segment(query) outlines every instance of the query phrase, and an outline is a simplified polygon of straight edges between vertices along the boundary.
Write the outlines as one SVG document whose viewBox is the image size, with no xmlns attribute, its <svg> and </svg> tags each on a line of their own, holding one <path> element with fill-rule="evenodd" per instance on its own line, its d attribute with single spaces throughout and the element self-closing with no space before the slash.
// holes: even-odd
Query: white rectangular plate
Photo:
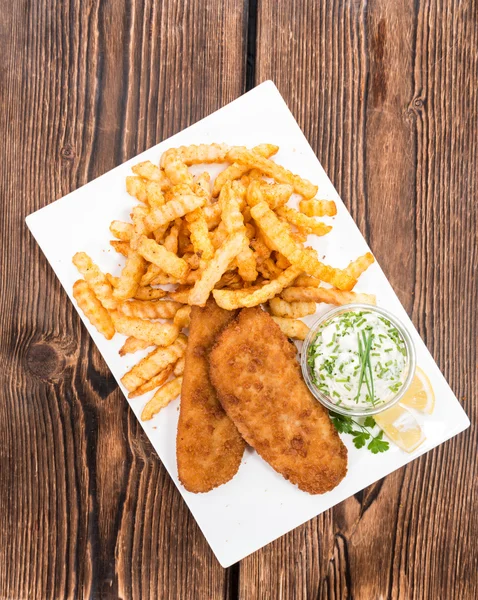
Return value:
<svg viewBox="0 0 478 600">
<path fill-rule="evenodd" d="M 432 416 L 416 415 L 426 434 L 426 441 L 412 454 L 405 453 L 392 444 L 388 452 L 375 456 L 365 449 L 355 450 L 349 435 L 341 436 L 349 451 L 348 474 L 335 490 L 320 496 L 313 496 L 300 491 L 285 480 L 251 450 L 247 450 L 238 474 L 232 481 L 207 494 L 190 494 L 178 482 L 175 449 L 179 401 L 173 402 L 152 420 L 141 424 L 189 507 L 221 565 L 227 567 L 440 444 L 468 427 L 468 419 L 417 332 L 379 266 L 375 263 L 360 279 L 357 290 L 376 294 L 378 304 L 396 314 L 411 331 L 417 350 L 417 362 L 429 375 L 436 394 L 436 408 Z M 125 179 L 134 164 L 148 159 L 157 164 L 162 153 L 168 148 L 182 145 L 217 142 L 251 147 L 264 142 L 280 145 L 280 150 L 274 160 L 319 185 L 320 197 L 336 200 L 338 212 L 332 233 L 311 242 L 325 262 L 343 268 L 353 259 L 370 249 L 331 183 L 274 84 L 266 81 L 253 90 L 206 118 L 70 194 L 27 217 L 26 222 L 73 303 L 72 286 L 79 276 L 70 259 L 78 251 L 86 251 L 103 270 L 119 275 L 123 261 L 109 246 L 109 224 L 114 219 L 128 220 L 131 208 L 138 203 L 125 192 Z M 138 354 L 119 358 L 118 351 L 125 338 L 118 333 L 112 341 L 105 340 L 79 312 L 81 318 L 127 398 L 127 393 L 119 382 L 124 373 L 140 359 Z M 128 402 L 137 418 L 150 395 Z M 317 315 L 305 319 L 309 324 L 330 307 L 321 305 Z"/>
</svg>

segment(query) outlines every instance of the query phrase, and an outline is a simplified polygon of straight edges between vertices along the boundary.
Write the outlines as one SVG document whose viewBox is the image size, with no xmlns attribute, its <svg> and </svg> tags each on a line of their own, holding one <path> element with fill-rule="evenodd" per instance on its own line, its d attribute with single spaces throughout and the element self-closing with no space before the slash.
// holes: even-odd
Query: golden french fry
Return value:
<svg viewBox="0 0 478 600">
<path fill-rule="evenodd" d="M 164 248 L 170 252 L 177 254 L 178 250 L 178 242 L 180 227 L 181 224 L 176 222 L 171 227 L 163 242 Z M 177 220 L 180 221 L 180 219 Z"/>
<path fill-rule="evenodd" d="M 178 338 L 169 346 L 165 348 L 160 347 L 151 352 L 124 375 L 121 381 L 125 388 L 130 392 L 132 392 L 145 382 L 149 380 L 171 364 L 175 364 L 177 360 L 183 356 L 187 345 L 187 338 L 183 334 L 179 334 Z"/>
<path fill-rule="evenodd" d="M 332 200 L 324 200 L 313 199 L 309 200 L 301 200 L 299 203 L 299 210 L 306 215 L 310 217 L 323 216 L 334 216 L 337 214 L 336 203 Z"/>
<path fill-rule="evenodd" d="M 138 205 L 133 208 L 130 215 L 133 222 L 133 227 L 134 233 L 130 241 L 131 247 L 136 250 L 137 241 L 139 236 L 143 232 L 144 228 L 144 221 L 146 217 L 150 214 L 150 210 L 148 208 L 141 205 Z"/>
<path fill-rule="evenodd" d="M 242 281 L 240 277 L 237 272 L 233 271 L 226 271 L 221 278 L 217 284 L 216 283 L 215 289 L 221 289 L 225 287 L 231 288 L 237 286 L 242 287 Z"/>
<path fill-rule="evenodd" d="M 200 260 L 197 254 L 191 253 L 185 253 L 182 258 L 188 264 L 191 269 L 198 269 L 200 265 Z"/>
<path fill-rule="evenodd" d="M 256 234 L 256 228 L 250 223 L 248 223 L 245 225 L 246 229 L 246 234 L 249 240 L 251 240 L 255 238 Z"/>
<path fill-rule="evenodd" d="M 265 202 L 263 191 L 261 184 L 261 182 L 257 180 L 252 180 L 247 188 L 246 196 L 246 200 L 248 204 L 251 208 L 260 203 L 261 202 Z"/>
<path fill-rule="evenodd" d="M 110 231 L 114 237 L 122 241 L 130 241 L 130 240 L 134 232 L 133 224 L 129 223 L 115 220 L 110 223 Z"/>
<path fill-rule="evenodd" d="M 290 198 L 293 192 L 293 186 L 286 184 L 271 184 L 267 182 L 256 180 L 252 180 L 247 189 L 246 198 L 247 202 L 250 207 L 254 206 L 260 202 L 263 201 L 267 203 L 271 209 L 275 210 L 285 205 Z"/>
<path fill-rule="evenodd" d="M 180 330 L 189 326 L 190 320 L 191 307 L 187 305 L 180 305 L 180 307 L 177 311 L 174 316 L 173 322 Z"/>
<path fill-rule="evenodd" d="M 169 202 L 175 198 L 178 197 L 194 194 L 193 189 L 195 187 L 194 182 L 192 184 L 180 183 L 182 184 L 177 184 L 169 188 L 165 193 L 165 201 Z"/>
<path fill-rule="evenodd" d="M 231 187 L 238 201 L 240 210 L 243 211 L 247 204 L 246 199 L 247 187 L 243 185 L 240 181 L 231 181 Z"/>
<path fill-rule="evenodd" d="M 253 307 L 266 302 L 282 291 L 282 289 L 297 277 L 301 270 L 299 266 L 291 266 L 277 278 L 259 288 L 248 288 L 241 290 L 213 290 L 213 296 L 219 306 L 227 310 L 235 310 L 236 308 Z"/>
<path fill-rule="evenodd" d="M 153 181 L 147 181 L 146 186 L 147 202 L 152 209 L 157 208 L 165 204 L 165 200 L 164 196 L 162 192 L 162 187 L 160 184 Z"/>
<path fill-rule="evenodd" d="M 287 225 L 283 224 L 265 202 L 261 202 L 251 208 L 251 214 L 257 224 L 261 229 L 263 233 L 274 244 L 274 249 L 278 251 L 290 261 L 292 265 L 300 266 L 300 270 L 316 277 L 342 290 L 351 290 L 355 284 L 356 280 L 352 277 L 340 270 L 325 265 L 318 260 L 315 252 L 310 248 L 304 249 L 295 242 L 288 230 Z"/>
<path fill-rule="evenodd" d="M 286 184 L 272 184 L 265 182 L 261 182 L 260 185 L 262 192 L 263 198 L 272 209 L 276 209 L 285 205 L 290 198 L 293 192 L 293 186 Z"/>
<path fill-rule="evenodd" d="M 337 305 L 341 305 L 353 303 L 376 304 L 376 296 L 363 293 L 358 293 L 320 287 L 289 287 L 281 293 L 282 298 L 288 302 L 320 302 Z"/>
<path fill-rule="evenodd" d="M 246 165 L 241 165 L 238 163 L 234 163 L 218 174 L 214 183 L 212 194 L 213 197 L 217 197 L 226 182 L 235 180 L 240 178 L 249 171 L 249 167 Z M 279 147 L 271 144 L 261 144 L 253 148 L 254 152 L 263 157 L 268 158 L 273 155 L 278 151 Z"/>
<path fill-rule="evenodd" d="M 241 184 L 245 187 L 248 188 L 252 181 L 257 180 L 264 182 L 263 176 L 266 176 L 258 169 L 251 169 L 251 170 L 247 172 L 247 174 L 242 176 L 240 180 Z M 249 168 L 247 167 L 243 166 L 245 167 L 243 168 Z"/>
<path fill-rule="evenodd" d="M 252 169 L 248 172 L 248 176 L 249 176 L 251 180 L 257 179 L 263 181 L 263 179 L 264 173 L 258 169 L 254 169 L 256 168 Z"/>
<path fill-rule="evenodd" d="M 153 288 L 149 286 L 142 286 L 137 289 L 134 298 L 137 300 L 157 300 L 163 298 L 167 295 L 166 291 L 162 289 Z"/>
<path fill-rule="evenodd" d="M 205 197 L 209 202 L 211 198 L 210 180 L 211 178 L 209 173 L 206 171 L 194 178 L 194 188 L 193 186 L 194 191 L 197 195 L 201 195 Z"/>
<path fill-rule="evenodd" d="M 243 250 L 237 255 L 236 260 L 239 274 L 243 281 L 248 282 L 253 282 L 257 279 L 258 273 L 255 256 L 253 250 L 249 246 L 248 242 L 246 240 Z"/>
<path fill-rule="evenodd" d="M 359 257 L 354 261 L 353 261 L 346 267 L 345 272 L 353 278 L 358 279 L 362 273 L 368 269 L 368 268 L 375 260 L 373 256 L 369 251 L 364 255 Z"/>
<path fill-rule="evenodd" d="M 146 269 L 146 263 L 143 257 L 138 252 L 131 251 L 128 256 L 126 262 L 119 279 L 118 286 L 114 288 L 113 295 L 117 300 L 123 300 L 134 297 L 139 286 Z"/>
<path fill-rule="evenodd" d="M 187 165 L 212 163 L 219 162 L 224 162 L 230 147 L 225 144 L 210 143 L 212 144 L 206 144 L 183 146 L 175 149 L 183 163 Z M 161 164 L 163 164 L 163 157 L 161 160 Z"/>
<path fill-rule="evenodd" d="M 210 231 L 216 228 L 220 224 L 221 220 L 221 208 L 219 203 L 203 206 L 203 211 L 206 221 L 208 228 Z"/>
<path fill-rule="evenodd" d="M 112 240 L 111 239 L 110 244 L 114 249 L 117 252 L 121 254 L 126 257 L 128 257 L 131 251 L 131 247 L 129 242 L 125 241 L 116 240 Z"/>
<path fill-rule="evenodd" d="M 154 395 L 151 400 L 148 401 L 141 414 L 141 420 L 144 421 L 152 419 L 154 415 L 158 413 L 161 409 L 165 407 L 181 393 L 182 377 L 177 377 L 160 388 L 158 390 Z"/>
<path fill-rule="evenodd" d="M 185 278 L 181 280 L 181 283 L 190 286 L 194 285 L 200 278 L 201 276 L 201 272 L 198 268 L 198 270 L 193 270 L 189 272 Z"/>
<path fill-rule="evenodd" d="M 177 149 L 172 148 L 164 153 L 161 158 L 161 167 L 163 168 L 166 175 L 173 185 L 181 184 L 192 185 L 193 183 L 193 178 L 186 165 L 183 161 Z"/>
<path fill-rule="evenodd" d="M 92 289 L 85 280 L 77 280 L 73 287 L 73 295 L 79 307 L 94 327 L 108 340 L 114 336 L 115 330 L 112 320 L 108 312 L 97 297 Z"/>
<path fill-rule="evenodd" d="M 222 219 L 225 230 L 229 235 L 237 232 L 241 234 L 243 238 L 243 248 L 237 256 L 236 260 L 239 274 L 244 281 L 253 282 L 257 277 L 257 273 L 255 257 L 253 252 L 249 246 L 249 240 L 241 210 L 244 200 L 239 197 L 234 186 L 230 182 L 226 182 L 222 188 L 219 201 L 222 208 Z"/>
<path fill-rule="evenodd" d="M 191 242 L 195 253 L 199 254 L 203 260 L 210 260 L 214 254 L 214 247 L 211 241 L 207 223 L 203 209 L 199 208 L 188 214 L 185 218 L 188 224 Z"/>
<path fill-rule="evenodd" d="M 238 232 L 231 235 L 227 238 L 222 246 L 217 249 L 213 257 L 202 273 L 200 278 L 195 284 L 189 296 L 189 304 L 194 305 L 204 306 L 209 296 L 211 291 L 223 275 L 232 261 L 244 248 L 244 238 L 243 234 Z"/>
<path fill-rule="evenodd" d="M 316 313 L 316 302 L 288 302 L 278 297 L 276 297 L 269 300 L 270 311 L 273 316 L 296 319 Z"/>
<path fill-rule="evenodd" d="M 241 164 L 247 165 L 252 168 L 257 168 L 280 183 L 289 184 L 293 186 L 295 192 L 307 199 L 314 197 L 317 192 L 318 188 L 307 180 L 290 172 L 282 166 L 245 148 L 231 148 L 228 154 L 228 159 Z"/>
<path fill-rule="evenodd" d="M 304 340 L 306 338 L 309 331 L 309 327 L 304 323 L 302 321 L 290 318 L 284 318 L 280 317 L 272 316 L 272 318 L 276 324 L 280 327 L 281 330 L 287 337 L 300 340 Z"/>
<path fill-rule="evenodd" d="M 164 205 L 151 210 L 150 214 L 144 219 L 142 233 L 149 233 L 164 225 L 181 217 L 204 205 L 206 199 L 202 196 L 190 194 L 175 197 Z"/>
<path fill-rule="evenodd" d="M 185 360 L 184 356 L 179 359 L 174 367 L 174 371 L 173 372 L 176 377 L 183 375 L 184 371 L 185 364 Z"/>
<path fill-rule="evenodd" d="M 188 304 L 189 300 L 189 295 L 191 291 L 194 288 L 190 287 L 187 287 L 183 289 L 179 289 L 173 292 L 168 292 L 168 298 L 182 304 Z"/>
<path fill-rule="evenodd" d="M 139 254 L 148 261 L 158 266 L 164 272 L 180 280 L 187 275 L 189 268 L 186 262 L 182 259 L 178 257 L 173 253 L 168 251 L 165 247 L 158 244 L 155 241 L 142 236 L 139 241 L 137 249 Z"/>
<path fill-rule="evenodd" d="M 145 179 L 141 177 L 128 176 L 126 179 L 126 184 L 127 192 L 142 202 L 148 204 L 152 207 L 161 206 L 165 201 L 161 190 L 168 186 L 166 186 L 162 183 Z M 135 170 L 136 166 L 132 168 Z"/>
<path fill-rule="evenodd" d="M 175 325 L 167 323 L 152 322 L 136 317 L 129 317 L 124 315 L 118 311 L 112 311 L 111 314 L 115 328 L 117 332 L 127 336 L 131 336 L 151 343 L 158 346 L 168 346 L 174 342 L 178 336 L 179 330 Z"/>
<path fill-rule="evenodd" d="M 140 177 L 159 184 L 160 189 L 164 190 L 170 186 L 170 182 L 164 172 L 160 168 L 149 161 L 145 161 L 132 167 L 132 171 L 138 176 Z"/>
<path fill-rule="evenodd" d="M 279 269 L 284 270 L 286 269 L 290 266 L 290 262 L 283 256 L 279 253 L 275 251 L 276 261 L 276 265 Z"/>
<path fill-rule="evenodd" d="M 332 227 L 305 215 L 289 207 L 283 206 L 276 210 L 277 215 L 283 218 L 300 229 L 309 234 L 314 234 L 320 236 L 326 235 L 327 233 L 331 231 Z"/>
<path fill-rule="evenodd" d="M 271 255 L 271 249 L 265 242 L 262 234 L 259 230 L 256 234 L 256 238 L 251 240 L 250 246 L 252 246 L 257 266 L 261 264 Z"/>
<path fill-rule="evenodd" d="M 281 274 L 283 270 L 278 267 L 273 260 L 269 257 L 264 260 L 261 264 L 257 266 L 257 269 L 262 275 L 265 279 L 272 279 L 276 278 Z"/>
<path fill-rule="evenodd" d="M 105 276 L 107 280 L 111 285 L 114 289 L 119 283 L 119 277 L 113 276 L 112 274 L 108 273 L 106 273 Z"/>
<path fill-rule="evenodd" d="M 144 319 L 169 319 L 173 318 L 177 311 L 181 308 L 182 304 L 172 301 L 159 300 L 155 301 L 143 300 L 131 300 L 121 304 L 119 308 L 124 315 L 134 317 L 138 317 Z"/>
<path fill-rule="evenodd" d="M 230 182 L 227 182 L 222 188 L 219 200 L 222 211 L 222 219 L 227 233 L 230 234 L 243 229 L 245 235 L 245 227 L 242 213 L 241 213 L 239 200 L 232 187 Z"/>
<path fill-rule="evenodd" d="M 165 273 L 161 272 L 152 280 L 151 284 L 154 285 L 167 285 L 176 284 L 178 283 L 178 279 L 169 275 Z M 186 280 L 181 280 L 181 282 L 182 282 Z M 187 276 L 186 279 L 188 278 Z"/>
<path fill-rule="evenodd" d="M 129 194 L 137 199 L 142 202 L 147 203 L 147 197 L 146 182 L 142 178 L 135 176 L 126 176 L 126 190 Z"/>
<path fill-rule="evenodd" d="M 128 394 L 128 398 L 132 399 L 133 398 L 138 397 L 163 385 L 168 379 L 173 372 L 174 367 L 173 363 L 161 371 L 156 375 L 137 388 L 133 391 Z"/>
<path fill-rule="evenodd" d="M 311 276 L 302 274 L 293 282 L 294 287 L 318 287 L 322 284 L 321 280 Z"/>
<path fill-rule="evenodd" d="M 134 353 L 141 350 L 146 349 L 152 345 L 149 341 L 140 340 L 131 336 L 126 339 L 126 340 L 122 347 L 120 348 L 119 353 L 120 356 L 124 356 L 129 353 Z"/>
<path fill-rule="evenodd" d="M 161 268 L 154 264 L 150 263 L 147 268 L 146 272 L 141 279 L 140 286 L 143 287 L 150 285 L 155 278 L 162 273 Z M 156 285 L 158 284 L 153 284 Z"/>
<path fill-rule="evenodd" d="M 293 239 L 300 244 L 304 244 L 307 240 L 307 238 L 308 234 L 304 231 L 296 228 L 296 231 L 294 231 L 294 226 L 290 225 L 290 233 Z"/>
<path fill-rule="evenodd" d="M 83 252 L 79 252 L 74 255 L 72 261 L 82 275 L 101 303 L 106 309 L 115 309 L 118 304 L 117 300 L 113 297 L 113 288 L 106 277 L 86 253 Z"/>
<path fill-rule="evenodd" d="M 220 247 L 225 241 L 228 236 L 225 223 L 222 220 L 219 225 L 215 230 L 211 232 L 211 236 L 213 247 L 216 249 Z"/>
<path fill-rule="evenodd" d="M 166 223 L 153 231 L 153 236 L 156 242 L 162 244 L 164 241 L 164 239 L 168 229 L 169 229 L 170 223 Z"/>
</svg>

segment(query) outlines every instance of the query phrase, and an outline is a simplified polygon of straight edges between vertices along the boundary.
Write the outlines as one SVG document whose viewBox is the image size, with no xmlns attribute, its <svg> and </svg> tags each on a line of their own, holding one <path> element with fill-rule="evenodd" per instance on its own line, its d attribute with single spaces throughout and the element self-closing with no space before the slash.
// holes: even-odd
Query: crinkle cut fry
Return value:
<svg viewBox="0 0 478 600">
<path fill-rule="evenodd" d="M 265 202 L 260 202 L 251 208 L 251 214 L 265 236 L 272 241 L 274 247 L 293 264 L 300 266 L 301 270 L 322 280 L 342 290 L 351 290 L 357 281 L 341 270 L 333 268 L 323 264 L 316 258 L 315 253 L 311 248 L 304 249 L 297 244 L 290 234 L 286 225 L 280 222 L 278 218 Z"/>
<path fill-rule="evenodd" d="M 152 351 L 129 371 L 125 374 L 121 380 L 122 383 L 129 392 L 132 392 L 156 375 L 162 370 L 174 363 L 183 356 L 187 345 L 187 337 L 180 333 L 178 337 L 169 347 L 160 347 Z"/>
<path fill-rule="evenodd" d="M 241 165 L 238 163 L 234 163 L 229 166 L 217 176 L 213 186 L 212 196 L 216 197 L 219 195 L 222 188 L 226 182 L 239 179 L 251 169 L 246 165 Z M 278 147 L 271 144 L 261 144 L 253 148 L 254 152 L 263 157 L 268 158 L 277 153 Z"/>
<path fill-rule="evenodd" d="M 290 184 L 294 187 L 294 191 L 307 199 L 314 197 L 318 190 L 317 186 L 299 176 L 292 173 L 284 167 L 245 148 L 232 148 L 227 157 L 235 162 L 247 165 L 251 168 L 258 168 L 268 176 L 273 178 L 280 183 Z"/>
<path fill-rule="evenodd" d="M 73 295 L 79 307 L 94 327 L 108 340 L 114 336 L 115 330 L 112 320 L 108 312 L 103 306 L 85 280 L 77 280 L 73 287 Z"/>
<path fill-rule="evenodd" d="M 317 287 L 289 287 L 281 292 L 282 298 L 288 302 L 319 302 L 336 305 L 343 305 L 353 303 L 359 303 L 376 305 L 376 298 L 374 295 L 338 290 L 333 288 Z"/>
<path fill-rule="evenodd" d="M 213 290 L 213 295 L 216 302 L 220 307 L 229 310 L 245 307 L 254 307 L 267 301 L 276 295 L 296 278 L 301 271 L 300 267 L 296 266 L 291 266 L 274 280 L 267 284 L 257 289 L 233 290 Z"/>
</svg>

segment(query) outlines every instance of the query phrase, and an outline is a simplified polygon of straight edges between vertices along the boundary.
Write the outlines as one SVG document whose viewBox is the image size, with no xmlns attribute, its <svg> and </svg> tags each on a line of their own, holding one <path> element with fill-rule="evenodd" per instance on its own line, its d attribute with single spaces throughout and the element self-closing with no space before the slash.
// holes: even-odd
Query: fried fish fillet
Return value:
<svg viewBox="0 0 478 600">
<path fill-rule="evenodd" d="M 295 357 L 296 350 L 269 315 L 259 308 L 242 309 L 237 318 L 219 336 L 210 354 L 210 378 L 218 393 L 221 404 L 244 438 L 274 469 L 301 489 L 312 494 L 319 494 L 332 490 L 344 477 L 347 470 L 347 451 L 330 420 L 327 411 L 311 394 L 302 378 L 299 365 Z"/>
<path fill-rule="evenodd" d="M 223 310 L 211 298 L 203 309 L 193 305 L 190 317 L 190 333 L 186 353 L 180 405 L 180 411 L 177 436 L 177 460 L 179 479 L 187 490 L 196 493 L 209 491 L 233 478 L 239 468 L 245 447 L 245 443 L 234 424 L 225 413 L 209 380 L 208 367 L 208 353 L 219 332 L 236 316 L 235 312 Z"/>
</svg>

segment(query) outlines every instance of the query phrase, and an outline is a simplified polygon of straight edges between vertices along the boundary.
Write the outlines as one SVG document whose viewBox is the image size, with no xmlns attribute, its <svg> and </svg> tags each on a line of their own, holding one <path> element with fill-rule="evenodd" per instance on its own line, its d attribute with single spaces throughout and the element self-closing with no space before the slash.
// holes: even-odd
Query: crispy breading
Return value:
<svg viewBox="0 0 478 600">
<path fill-rule="evenodd" d="M 314 494 L 320 494 L 335 488 L 347 473 L 347 451 L 329 418 L 327 411 L 311 394 L 301 376 L 300 368 L 295 356 L 296 350 L 269 315 L 260 308 L 242 309 L 237 318 L 219 336 L 210 354 L 210 377 L 225 411 L 236 425 L 243 438 L 278 472 L 302 490 Z"/>
<path fill-rule="evenodd" d="M 204 308 L 193 306 L 191 312 L 189 340 L 185 356 L 184 377 L 182 387 L 177 438 L 177 459 L 179 479 L 187 490 L 196 493 L 209 491 L 233 478 L 238 470 L 244 450 L 245 444 L 235 426 L 222 409 L 208 375 L 208 352 L 219 332 L 234 318 L 236 313 L 219 308 L 211 298 Z"/>
</svg>

